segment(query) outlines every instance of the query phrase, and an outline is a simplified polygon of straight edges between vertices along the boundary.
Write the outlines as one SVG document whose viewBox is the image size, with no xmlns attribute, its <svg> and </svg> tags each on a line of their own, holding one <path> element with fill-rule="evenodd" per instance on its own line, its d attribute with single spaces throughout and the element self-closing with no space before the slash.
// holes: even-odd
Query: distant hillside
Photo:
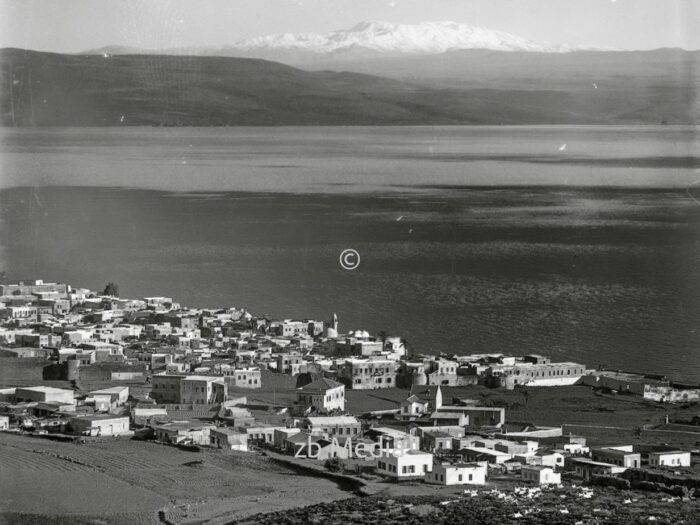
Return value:
<svg viewBox="0 0 700 525">
<path fill-rule="evenodd" d="M 7 126 L 238 125 L 407 125 L 430 124 L 494 124 L 675 123 L 693 122 L 698 112 L 694 88 L 677 81 L 670 84 L 661 81 L 665 70 L 641 87 L 627 77 L 620 79 L 615 89 L 593 89 L 589 78 L 580 86 L 563 73 L 556 82 L 550 77 L 509 83 L 507 70 L 498 79 L 484 72 L 480 81 L 475 74 L 468 85 L 449 78 L 415 79 L 411 82 L 358 73 L 302 70 L 266 60 L 223 57 L 145 55 L 64 55 L 3 48 L 0 52 L 0 123 Z"/>
<path fill-rule="evenodd" d="M 413 55 L 402 57 L 378 56 L 370 59 L 334 58 L 318 59 L 291 66 L 312 70 L 344 70 L 368 74 L 376 74 L 395 79 L 462 89 L 476 88 L 507 89 L 562 89 L 585 93 L 594 89 L 605 91 L 621 90 L 632 93 L 640 90 L 671 89 L 683 92 L 689 97 L 696 97 L 700 84 L 700 51 L 688 51 L 677 49 L 659 49 L 650 51 L 578 51 L 567 53 L 505 52 L 485 50 L 464 50 L 428 55 Z"/>
</svg>

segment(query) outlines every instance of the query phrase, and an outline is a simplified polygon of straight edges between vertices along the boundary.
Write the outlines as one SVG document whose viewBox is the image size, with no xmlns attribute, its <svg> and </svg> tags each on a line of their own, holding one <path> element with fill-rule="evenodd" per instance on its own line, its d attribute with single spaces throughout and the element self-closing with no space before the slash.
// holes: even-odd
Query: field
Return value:
<svg viewBox="0 0 700 525">
<path fill-rule="evenodd" d="M 164 519 L 176 523 L 227 520 L 247 515 L 264 509 L 272 511 L 347 497 L 347 493 L 326 479 L 301 475 L 255 454 L 210 451 L 195 453 L 153 443 L 117 439 L 86 444 L 62 443 L 0 433 L 0 523 L 40 523 L 44 520 L 61 523 L 105 523 L 114 524 L 157 523 L 160 510 Z"/>
<path fill-rule="evenodd" d="M 684 406 L 647 402 L 638 396 L 600 394 L 585 386 L 547 387 L 531 387 L 512 390 L 492 389 L 481 386 L 443 387 L 443 404 L 451 404 L 454 398 L 477 400 L 480 405 L 506 407 L 506 422 L 551 426 L 562 426 L 565 432 L 586 436 L 590 445 L 605 445 L 623 442 L 638 444 L 656 444 L 665 443 L 685 449 L 697 448 L 700 438 L 700 427 L 687 425 L 664 425 L 666 415 L 671 422 L 678 420 L 689 421 L 698 410 L 697 404 Z M 397 403 L 408 397 L 408 390 L 398 389 L 347 391 L 347 409 L 356 414 L 377 410 L 397 408 Z"/>
</svg>

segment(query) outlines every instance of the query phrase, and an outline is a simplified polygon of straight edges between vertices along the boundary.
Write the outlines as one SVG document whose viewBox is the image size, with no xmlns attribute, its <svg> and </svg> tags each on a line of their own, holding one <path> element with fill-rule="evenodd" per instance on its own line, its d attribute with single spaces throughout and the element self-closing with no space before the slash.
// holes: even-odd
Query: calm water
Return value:
<svg viewBox="0 0 700 525">
<path fill-rule="evenodd" d="M 383 330 L 405 336 L 417 351 L 540 353 L 587 363 L 662 372 L 686 381 L 700 381 L 700 206 L 692 197 L 698 198 L 697 130 L 690 128 L 552 128 L 150 129 L 3 130 L 0 138 L 1 156 L 0 197 L 0 268 L 13 277 L 40 276 L 95 288 L 115 280 L 126 297 L 166 293 L 191 306 L 245 306 L 255 313 L 324 319 L 337 312 L 343 329 Z M 356 271 L 341 270 L 337 258 L 345 247 L 361 252 L 362 264 Z"/>
</svg>

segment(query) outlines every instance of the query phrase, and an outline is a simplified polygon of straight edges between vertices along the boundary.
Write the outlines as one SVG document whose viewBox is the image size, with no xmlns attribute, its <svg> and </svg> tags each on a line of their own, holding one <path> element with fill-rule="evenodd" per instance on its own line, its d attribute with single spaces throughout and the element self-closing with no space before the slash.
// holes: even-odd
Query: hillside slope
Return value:
<svg viewBox="0 0 700 525">
<path fill-rule="evenodd" d="M 238 125 L 408 125 L 431 124 L 561 124 L 691 122 L 693 99 L 686 91 L 668 93 L 665 88 L 637 91 L 589 89 L 583 92 L 545 82 L 512 88 L 502 83 L 494 90 L 486 83 L 464 87 L 448 82 L 428 85 L 358 73 L 301 70 L 274 62 L 241 58 L 147 55 L 66 55 L 11 49 L 0 50 L 0 124 L 9 126 Z"/>
</svg>

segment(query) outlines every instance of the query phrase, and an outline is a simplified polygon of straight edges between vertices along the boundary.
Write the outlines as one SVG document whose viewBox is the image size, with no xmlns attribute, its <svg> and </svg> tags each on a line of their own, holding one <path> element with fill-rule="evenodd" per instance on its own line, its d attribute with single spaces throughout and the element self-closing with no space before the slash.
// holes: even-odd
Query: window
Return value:
<svg viewBox="0 0 700 525">
<path fill-rule="evenodd" d="M 462 474 L 459 474 L 458 476 L 458 480 L 460 483 L 463 479 L 461 478 L 463 478 Z"/>
<path fill-rule="evenodd" d="M 473 480 L 473 475 L 471 474 L 468 475 L 468 480 L 471 481 Z M 460 477 L 461 479 L 461 476 Z"/>
<path fill-rule="evenodd" d="M 405 474 L 407 473 L 407 468 L 408 467 L 404 466 L 402 468 L 402 473 Z"/>
</svg>

